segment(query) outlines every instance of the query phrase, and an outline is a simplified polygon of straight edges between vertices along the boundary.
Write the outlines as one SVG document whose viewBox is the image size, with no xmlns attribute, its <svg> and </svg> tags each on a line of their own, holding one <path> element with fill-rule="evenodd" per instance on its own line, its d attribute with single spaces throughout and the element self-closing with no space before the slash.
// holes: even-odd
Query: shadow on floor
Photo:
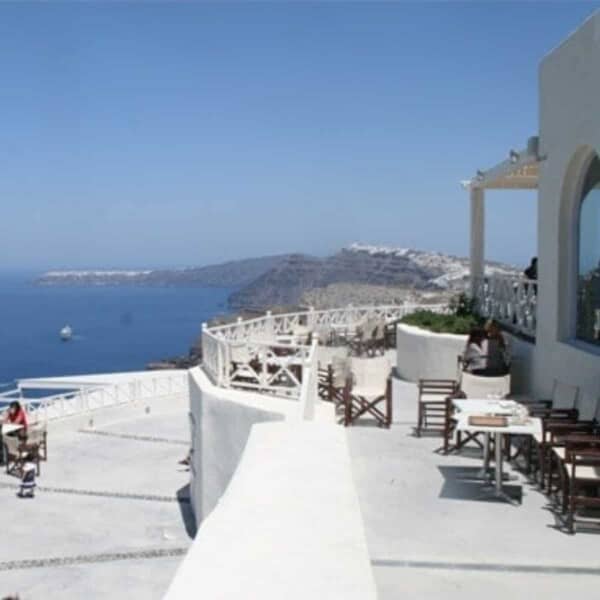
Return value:
<svg viewBox="0 0 600 600">
<path fill-rule="evenodd" d="M 176 494 L 181 515 L 188 536 L 192 539 L 195 537 L 197 530 L 197 524 L 192 510 L 190 492 L 190 485 L 187 484 L 178 490 Z"/>
<path fill-rule="evenodd" d="M 368 428 L 378 429 L 385 430 L 389 430 L 389 428 L 384 427 L 377 421 L 374 419 L 368 418 L 361 418 L 356 421 L 352 423 L 351 427 Z"/>
<path fill-rule="evenodd" d="M 451 466 L 437 466 L 444 479 L 444 483 L 440 492 L 439 498 L 469 501 L 502 502 L 506 502 L 506 498 L 499 498 L 494 493 L 494 487 L 489 481 L 482 477 L 481 469 L 477 467 Z M 521 503 L 522 499 L 522 485 L 509 484 L 503 483 L 503 492 L 512 502 Z"/>
</svg>

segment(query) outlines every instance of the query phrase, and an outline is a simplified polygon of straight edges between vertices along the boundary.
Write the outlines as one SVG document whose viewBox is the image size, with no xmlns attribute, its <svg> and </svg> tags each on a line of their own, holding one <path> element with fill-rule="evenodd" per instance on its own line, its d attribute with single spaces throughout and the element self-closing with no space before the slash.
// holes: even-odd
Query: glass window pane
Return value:
<svg viewBox="0 0 600 600">
<path fill-rule="evenodd" d="M 578 292 L 577 338 L 600 345 L 600 161 L 597 156 L 590 166 L 583 189 L 580 209 L 579 232 L 579 259 Z"/>
</svg>

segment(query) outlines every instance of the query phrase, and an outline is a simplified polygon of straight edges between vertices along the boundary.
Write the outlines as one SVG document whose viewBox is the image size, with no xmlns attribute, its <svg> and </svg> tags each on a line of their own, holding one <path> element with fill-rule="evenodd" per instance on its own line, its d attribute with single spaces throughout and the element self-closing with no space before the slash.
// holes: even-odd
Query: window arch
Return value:
<svg viewBox="0 0 600 600">
<path fill-rule="evenodd" d="M 576 312 L 576 337 L 586 342 L 595 344 L 600 346 L 600 157 L 594 152 L 587 164 L 578 196 L 577 231 L 577 283 Z"/>
</svg>

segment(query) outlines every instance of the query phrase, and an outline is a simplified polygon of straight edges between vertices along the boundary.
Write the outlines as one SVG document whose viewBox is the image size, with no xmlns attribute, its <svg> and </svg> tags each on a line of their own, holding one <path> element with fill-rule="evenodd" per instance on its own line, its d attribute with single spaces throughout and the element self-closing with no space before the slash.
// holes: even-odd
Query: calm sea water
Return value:
<svg viewBox="0 0 600 600">
<path fill-rule="evenodd" d="M 186 353 L 200 333 L 202 322 L 217 314 L 227 312 L 226 299 L 232 290 L 223 288 L 82 287 L 37 287 L 30 284 L 33 274 L 0 274 L 0 383 L 10 382 L 17 378 L 93 373 L 144 369 L 147 362 Z M 72 341 L 62 342 L 59 336 L 60 328 L 69 323 L 74 333 Z"/>
</svg>

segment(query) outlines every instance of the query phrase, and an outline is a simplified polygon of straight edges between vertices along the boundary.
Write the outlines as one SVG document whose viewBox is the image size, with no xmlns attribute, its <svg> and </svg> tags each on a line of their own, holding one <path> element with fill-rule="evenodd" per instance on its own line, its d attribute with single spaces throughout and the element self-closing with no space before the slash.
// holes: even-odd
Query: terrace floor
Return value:
<svg viewBox="0 0 600 600">
<path fill-rule="evenodd" d="M 3 543 L 0 549 L 0 596 L 18 593 L 22 600 L 41 598 L 67 598 L 144 600 L 162 597 L 191 541 L 194 529 L 188 498 L 188 471 L 176 463 L 187 453 L 190 438 L 187 411 L 180 403 L 176 408 L 163 408 L 141 417 L 123 419 L 90 432 L 63 433 L 49 438 L 50 461 L 43 463 L 35 500 L 16 498 L 17 480 L 0 472 L 0 505 Z M 600 584 L 599 534 L 583 532 L 571 537 L 561 531 L 544 495 L 520 476 L 524 499 L 520 506 L 477 500 L 480 485 L 458 480 L 464 469 L 479 468 L 481 459 L 473 456 L 443 456 L 435 453 L 440 438 L 414 438 L 411 431 L 416 419 L 416 403 L 395 385 L 395 423 L 389 431 L 367 426 L 347 429 L 354 473 L 372 566 L 381 600 L 437 598 L 448 600 L 485 597 L 490 600 L 542 597 L 553 599 L 590 591 Z"/>
<path fill-rule="evenodd" d="M 457 599 L 482 597 L 493 599 L 544 597 L 555 599 L 588 592 L 600 585 L 599 534 L 589 531 L 570 536 L 562 532 L 545 496 L 518 473 L 510 472 L 521 480 L 509 483 L 523 485 L 523 500 L 521 505 L 480 500 L 481 484 L 458 479 L 464 470 L 481 467 L 481 459 L 476 456 L 444 456 L 433 452 L 440 444 L 440 438 L 415 438 L 411 432 L 416 419 L 416 401 L 409 398 L 399 399 L 396 385 L 394 425 L 389 431 L 371 427 L 354 427 L 347 432 L 369 550 L 380 600 L 391 600 L 403 597 Z"/>
<path fill-rule="evenodd" d="M 0 471 L 0 505 L 2 541 L 0 548 L 0 597 L 18 593 L 22 600 L 45 598 L 127 599 L 132 600 L 162 597 L 191 541 L 194 526 L 190 511 L 188 487 L 189 472 L 177 462 L 187 454 L 189 443 L 189 427 L 187 410 L 168 408 L 144 416 L 120 421 L 91 432 L 49 433 L 49 460 L 43 464 L 34 500 L 16 498 L 18 480 Z"/>
</svg>

